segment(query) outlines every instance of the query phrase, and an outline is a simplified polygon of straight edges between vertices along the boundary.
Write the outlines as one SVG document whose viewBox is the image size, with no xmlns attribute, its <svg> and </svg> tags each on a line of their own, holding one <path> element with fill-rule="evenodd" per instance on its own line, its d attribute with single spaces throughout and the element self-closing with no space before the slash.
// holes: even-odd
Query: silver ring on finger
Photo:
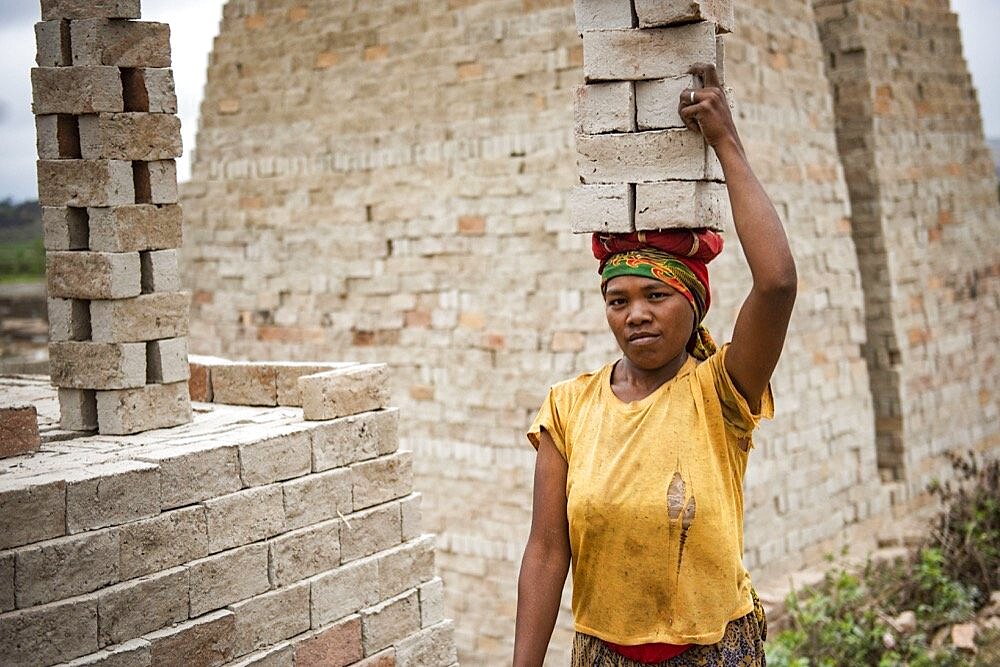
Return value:
<svg viewBox="0 0 1000 667">
<path fill-rule="evenodd" d="M 690 92 L 689 90 L 690 100 L 690 104 L 696 104 L 695 91 L 691 90 Z"/>
</svg>

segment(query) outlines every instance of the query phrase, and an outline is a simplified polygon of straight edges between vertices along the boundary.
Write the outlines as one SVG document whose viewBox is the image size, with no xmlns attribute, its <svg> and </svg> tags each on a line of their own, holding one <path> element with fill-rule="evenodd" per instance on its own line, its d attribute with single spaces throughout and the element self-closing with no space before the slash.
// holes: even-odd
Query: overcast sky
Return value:
<svg viewBox="0 0 1000 667">
<path fill-rule="evenodd" d="M 18 200 L 36 197 L 34 123 L 30 108 L 30 72 L 35 56 L 33 25 L 39 17 L 38 0 L 0 0 L 0 42 L 4 50 L 0 63 L 0 200 L 8 197 Z M 143 20 L 170 22 L 172 30 L 173 64 L 177 88 L 185 152 L 179 163 L 178 175 L 183 181 L 190 173 L 189 158 L 197 126 L 197 115 L 204 85 L 208 54 L 218 28 L 223 0 L 142 0 Z M 952 7 L 959 15 L 965 53 L 980 99 L 986 136 L 1000 138 L 1000 77 L 996 70 L 1000 57 L 1000 0 L 952 0 Z"/>
</svg>

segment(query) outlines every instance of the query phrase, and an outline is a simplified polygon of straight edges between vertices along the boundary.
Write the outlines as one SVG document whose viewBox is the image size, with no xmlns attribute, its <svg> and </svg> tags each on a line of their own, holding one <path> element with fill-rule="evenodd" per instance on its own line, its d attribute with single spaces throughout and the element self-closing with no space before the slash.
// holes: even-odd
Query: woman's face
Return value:
<svg viewBox="0 0 1000 667">
<path fill-rule="evenodd" d="M 610 280 L 606 286 L 605 296 L 606 314 L 609 325 L 625 357 L 636 366 L 645 370 L 653 370 L 665 366 L 683 353 L 694 329 L 694 311 L 685 296 L 666 284 L 657 280 L 640 276 L 618 276 Z"/>
</svg>

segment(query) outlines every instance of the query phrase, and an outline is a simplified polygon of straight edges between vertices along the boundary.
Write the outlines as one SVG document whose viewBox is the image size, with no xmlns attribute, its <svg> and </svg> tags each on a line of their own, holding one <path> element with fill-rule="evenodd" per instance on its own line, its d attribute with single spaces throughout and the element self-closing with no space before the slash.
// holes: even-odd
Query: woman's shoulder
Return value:
<svg viewBox="0 0 1000 667">
<path fill-rule="evenodd" d="M 590 391 L 597 390 L 613 364 L 609 363 L 597 369 L 582 373 L 572 378 L 563 380 L 551 386 L 550 390 L 557 399 L 571 400 Z"/>
</svg>

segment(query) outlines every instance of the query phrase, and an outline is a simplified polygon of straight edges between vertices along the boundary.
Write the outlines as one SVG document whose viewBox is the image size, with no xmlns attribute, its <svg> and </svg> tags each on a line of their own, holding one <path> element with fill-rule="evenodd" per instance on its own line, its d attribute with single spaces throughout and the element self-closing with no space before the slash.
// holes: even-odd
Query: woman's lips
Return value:
<svg viewBox="0 0 1000 667">
<path fill-rule="evenodd" d="M 659 338 L 659 334 L 649 333 L 643 333 L 641 334 L 636 334 L 630 337 L 629 338 L 629 343 L 633 345 L 645 345 L 650 343 Z"/>
</svg>

